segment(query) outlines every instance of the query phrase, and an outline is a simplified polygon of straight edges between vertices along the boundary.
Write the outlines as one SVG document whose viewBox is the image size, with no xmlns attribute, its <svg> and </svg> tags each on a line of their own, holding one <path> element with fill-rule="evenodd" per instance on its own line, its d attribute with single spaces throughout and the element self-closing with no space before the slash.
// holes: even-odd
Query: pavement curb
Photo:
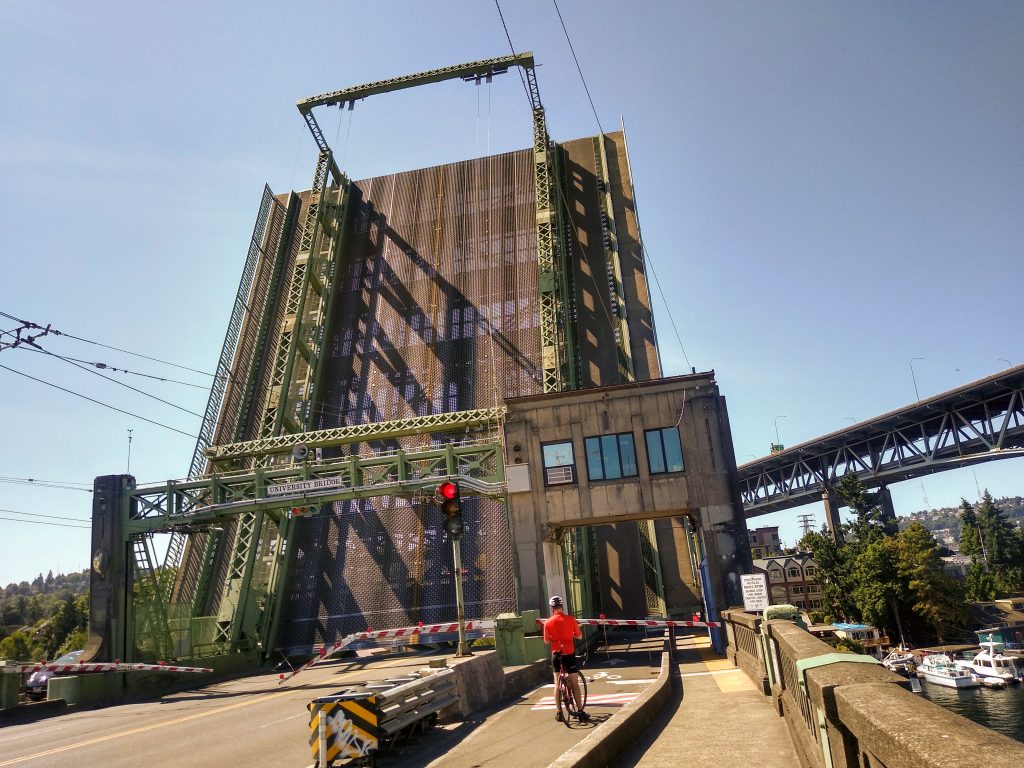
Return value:
<svg viewBox="0 0 1024 768">
<path fill-rule="evenodd" d="M 674 641 L 670 632 L 663 649 L 659 676 L 650 687 L 618 713 L 596 728 L 591 734 L 550 764 L 548 768 L 602 768 L 609 764 L 647 730 L 651 723 L 661 712 L 671 697 L 671 677 L 673 658 L 670 644 Z"/>
</svg>

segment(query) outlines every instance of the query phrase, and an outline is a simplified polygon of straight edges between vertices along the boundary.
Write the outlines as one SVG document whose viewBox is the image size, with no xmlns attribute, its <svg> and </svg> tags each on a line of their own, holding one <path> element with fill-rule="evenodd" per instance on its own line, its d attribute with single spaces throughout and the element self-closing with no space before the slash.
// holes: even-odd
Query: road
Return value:
<svg viewBox="0 0 1024 768">
<path fill-rule="evenodd" d="M 245 766 L 249 768 L 304 768 L 313 762 L 308 743 L 308 701 L 357 683 L 404 675 L 427 666 L 424 654 L 361 660 L 347 660 L 313 667 L 281 686 L 275 672 L 213 684 L 204 688 L 167 695 L 159 700 L 81 711 L 0 729 L 0 767 L 101 766 L 108 768 L 178 768 L 182 766 Z M 661 639 L 639 637 L 614 644 L 611 655 L 597 653 L 587 665 L 592 724 L 578 723 L 569 728 L 554 720 L 553 690 L 550 683 L 469 720 L 437 727 L 413 744 L 403 745 L 381 762 L 389 768 L 408 768 L 430 764 L 448 768 L 512 765 L 522 768 L 545 766 L 618 711 L 658 676 Z"/>
</svg>

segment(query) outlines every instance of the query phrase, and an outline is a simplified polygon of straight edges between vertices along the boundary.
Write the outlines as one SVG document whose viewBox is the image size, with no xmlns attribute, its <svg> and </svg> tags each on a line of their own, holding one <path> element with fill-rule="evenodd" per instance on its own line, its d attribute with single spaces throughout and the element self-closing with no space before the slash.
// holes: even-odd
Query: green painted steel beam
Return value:
<svg viewBox="0 0 1024 768">
<path fill-rule="evenodd" d="M 504 464 L 500 442 L 493 441 L 476 444 L 450 445 L 428 450 L 400 451 L 388 455 L 352 456 L 316 464 L 299 464 L 273 468 L 257 468 L 254 472 L 139 487 L 130 492 L 139 512 L 126 523 L 128 533 L 163 532 L 181 529 L 201 530 L 266 509 L 269 518 L 279 523 L 286 509 L 306 503 L 324 504 L 336 501 L 391 496 L 431 495 L 438 482 L 449 477 L 458 477 L 464 493 L 499 497 L 505 494 Z M 286 486 L 311 481 L 319 483 L 291 488 Z"/>
<path fill-rule="evenodd" d="M 497 425 L 507 410 L 502 406 L 497 408 L 479 409 L 427 415 L 408 418 L 269 437 L 256 440 L 211 447 L 207 452 L 210 459 L 219 462 L 229 459 L 288 453 L 296 446 L 302 445 L 311 450 L 348 444 L 393 439 L 410 436 Z"/>
<path fill-rule="evenodd" d="M 512 65 L 532 70 L 534 66 L 534 59 L 531 51 L 507 56 L 465 63 L 346 88 L 303 99 L 297 102 L 298 109 L 304 114 L 316 107 L 338 105 L 375 95 L 453 79 L 483 77 L 500 73 Z"/>
</svg>

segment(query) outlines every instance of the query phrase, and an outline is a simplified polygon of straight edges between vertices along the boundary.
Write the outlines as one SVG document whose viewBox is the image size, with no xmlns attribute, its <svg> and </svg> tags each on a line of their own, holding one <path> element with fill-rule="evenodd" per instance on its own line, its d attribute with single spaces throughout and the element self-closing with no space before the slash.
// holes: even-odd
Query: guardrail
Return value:
<svg viewBox="0 0 1024 768">
<path fill-rule="evenodd" d="M 1024 763 L 1024 745 L 907 691 L 904 679 L 884 669 L 873 657 L 839 653 L 790 620 L 765 620 L 735 608 L 722 613 L 728 639 L 728 657 L 770 696 L 786 723 L 803 768 L 1016 768 Z"/>
<path fill-rule="evenodd" d="M 386 680 L 378 684 L 370 684 L 338 694 L 314 699 L 309 705 L 309 741 L 313 758 L 318 768 L 329 768 L 337 764 L 373 764 L 377 752 L 387 752 L 398 743 L 411 739 L 433 726 L 442 710 L 458 702 L 453 669 L 446 669 L 424 677 L 417 675 Z"/>
</svg>

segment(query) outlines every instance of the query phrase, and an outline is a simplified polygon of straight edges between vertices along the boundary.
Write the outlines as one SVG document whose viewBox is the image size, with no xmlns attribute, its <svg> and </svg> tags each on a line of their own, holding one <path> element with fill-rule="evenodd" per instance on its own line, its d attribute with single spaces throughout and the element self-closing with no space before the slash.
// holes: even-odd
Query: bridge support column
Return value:
<svg viewBox="0 0 1024 768">
<path fill-rule="evenodd" d="M 566 599 L 567 588 L 563 564 L 563 554 L 561 542 L 549 540 L 542 542 L 542 549 L 545 583 L 547 594 L 542 603 L 546 606 L 548 598 L 553 595 L 559 595 Z"/>
<path fill-rule="evenodd" d="M 834 489 L 830 486 L 824 486 L 822 493 L 822 498 L 825 509 L 826 522 L 834 540 L 838 541 L 840 538 L 840 529 L 841 521 L 839 513 L 840 505 L 839 500 Z"/>
<path fill-rule="evenodd" d="M 135 488 L 135 478 L 129 475 L 98 476 L 94 481 L 92 512 L 92 554 L 90 576 L 90 602 L 88 638 L 82 660 L 88 662 L 132 661 L 134 657 L 133 640 L 134 625 L 131 600 L 133 567 L 127 525 L 132 512 L 131 490 Z"/>
<path fill-rule="evenodd" d="M 896 520 L 894 507 L 890 490 L 887 486 L 883 485 L 878 489 L 879 498 L 879 502 L 883 516 L 887 520 Z"/>
</svg>

